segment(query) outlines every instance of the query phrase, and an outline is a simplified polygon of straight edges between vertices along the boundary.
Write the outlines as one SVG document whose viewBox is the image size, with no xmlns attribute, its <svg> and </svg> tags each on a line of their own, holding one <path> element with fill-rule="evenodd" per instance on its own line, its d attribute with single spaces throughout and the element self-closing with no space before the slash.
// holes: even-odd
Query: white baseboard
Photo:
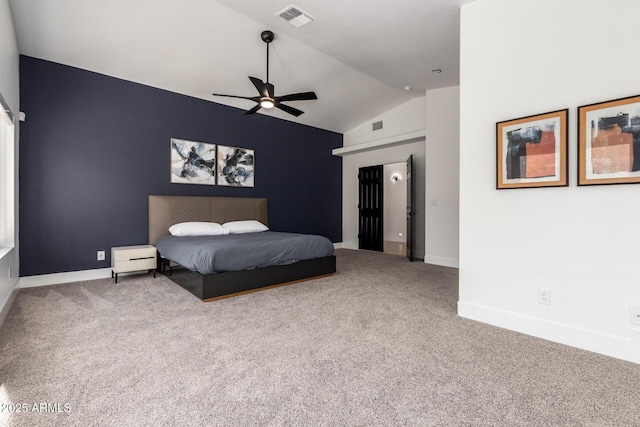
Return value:
<svg viewBox="0 0 640 427">
<path fill-rule="evenodd" d="M 4 304 L 0 309 L 0 326 L 2 325 L 15 299 L 19 291 L 17 284 L 16 286 L 8 297 Z"/>
<path fill-rule="evenodd" d="M 337 243 L 333 243 L 334 249 L 340 249 L 344 248 L 344 246 L 343 242 L 339 242 Z"/>
<path fill-rule="evenodd" d="M 347 242 L 342 242 L 343 247 L 344 249 L 359 250 L 358 245 L 357 243 Z"/>
<path fill-rule="evenodd" d="M 341 248 L 353 250 L 360 250 L 358 243 L 348 242 L 342 242 L 341 244 Z M 415 252 L 414 255 L 414 259 L 423 259 L 424 257 L 423 253 L 419 252 Z"/>
<path fill-rule="evenodd" d="M 569 325 L 523 315 L 463 301 L 458 301 L 458 316 L 478 321 L 522 333 L 562 344 L 624 360 L 640 364 L 640 343 L 624 337 L 605 334 L 595 331 L 580 328 Z"/>
<path fill-rule="evenodd" d="M 21 277 L 18 283 L 18 288 L 26 288 L 44 286 L 66 283 L 81 281 L 109 278 L 111 277 L 111 268 L 101 268 L 103 269 L 98 269 L 59 273 Z"/>
<path fill-rule="evenodd" d="M 424 262 L 430 264 L 438 265 L 443 266 L 455 268 L 459 268 L 459 260 L 457 259 L 444 257 L 432 256 L 424 256 Z"/>
</svg>

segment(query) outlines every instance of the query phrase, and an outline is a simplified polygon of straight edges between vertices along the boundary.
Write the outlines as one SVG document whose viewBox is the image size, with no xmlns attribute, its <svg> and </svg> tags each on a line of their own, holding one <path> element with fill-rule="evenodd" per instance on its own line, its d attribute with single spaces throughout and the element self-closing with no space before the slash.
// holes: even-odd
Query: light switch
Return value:
<svg viewBox="0 0 640 427">
<path fill-rule="evenodd" d="M 629 315 L 629 319 L 630 323 L 635 324 L 639 324 L 640 326 L 640 306 L 630 306 Z"/>
</svg>

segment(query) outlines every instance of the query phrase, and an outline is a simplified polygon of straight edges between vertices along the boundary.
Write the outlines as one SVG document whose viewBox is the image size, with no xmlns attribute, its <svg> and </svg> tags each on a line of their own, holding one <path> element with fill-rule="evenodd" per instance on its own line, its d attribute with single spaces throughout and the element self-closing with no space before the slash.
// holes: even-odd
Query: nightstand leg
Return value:
<svg viewBox="0 0 640 427">
<path fill-rule="evenodd" d="M 118 273 L 115 273 L 115 282 L 117 285 L 118 281 Z"/>
</svg>

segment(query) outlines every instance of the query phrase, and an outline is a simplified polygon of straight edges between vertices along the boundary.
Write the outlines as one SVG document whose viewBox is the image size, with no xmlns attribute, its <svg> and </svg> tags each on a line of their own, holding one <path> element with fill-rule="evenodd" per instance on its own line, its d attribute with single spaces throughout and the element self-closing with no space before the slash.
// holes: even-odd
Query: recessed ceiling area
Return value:
<svg viewBox="0 0 640 427">
<path fill-rule="evenodd" d="M 342 133 L 346 132 L 430 89 L 458 85 L 459 11 L 461 5 L 472 0 L 406 0 L 401 4 L 380 0 L 355 0 L 339 3 L 304 0 L 296 1 L 295 6 L 315 19 L 298 29 L 277 14 L 292 4 L 288 1 L 215 0 L 111 0 L 107 2 L 91 0 L 9 0 L 21 54 L 80 68 L 240 108 L 239 114 L 253 106 L 251 100 L 214 98 L 212 92 L 254 96 L 255 89 L 247 76 L 266 79 L 265 52 L 260 33 L 267 28 L 277 34 L 270 46 L 270 80 L 280 94 L 315 91 L 319 100 L 291 102 L 306 113 L 297 118 L 276 109 L 258 113 Z M 435 69 L 441 69 L 442 73 L 431 73 Z"/>
</svg>

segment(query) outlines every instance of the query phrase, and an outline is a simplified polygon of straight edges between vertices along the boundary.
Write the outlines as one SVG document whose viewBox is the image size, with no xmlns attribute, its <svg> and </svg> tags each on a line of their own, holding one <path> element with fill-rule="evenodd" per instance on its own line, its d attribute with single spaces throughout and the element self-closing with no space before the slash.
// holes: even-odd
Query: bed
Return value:
<svg viewBox="0 0 640 427">
<path fill-rule="evenodd" d="M 257 261 L 256 265 L 241 269 L 212 272 L 203 267 L 195 267 L 185 258 L 181 258 L 180 252 L 189 250 L 182 247 L 173 251 L 173 257 L 182 259 L 184 264 L 196 271 L 185 268 L 173 271 L 169 278 L 205 302 L 224 298 L 326 276 L 336 272 L 336 261 L 332 250 L 319 257 L 307 259 L 298 259 L 294 256 L 288 261 L 278 260 L 275 265 L 263 265 L 264 261 Z M 149 195 L 149 244 L 154 245 L 167 239 L 168 229 L 174 224 L 191 221 L 225 223 L 230 221 L 247 220 L 256 220 L 268 226 L 268 202 L 266 198 L 209 197 L 195 196 L 171 196 Z M 294 237 L 299 235 L 269 231 L 255 234 L 264 240 L 269 232 L 277 241 L 268 245 L 280 244 L 277 239 L 284 238 L 283 234 L 290 234 Z M 178 261 L 165 256 L 159 250 L 158 259 L 158 270 L 163 262 Z M 251 235 L 239 235 L 244 240 L 249 239 Z M 228 263 L 222 265 L 223 270 L 229 267 Z M 226 259 L 220 255 L 216 255 L 216 259 Z M 232 260 L 236 261 L 233 256 L 226 256 Z M 204 244 L 199 241 L 198 245 Z M 315 236 L 320 239 L 329 240 Z"/>
</svg>

